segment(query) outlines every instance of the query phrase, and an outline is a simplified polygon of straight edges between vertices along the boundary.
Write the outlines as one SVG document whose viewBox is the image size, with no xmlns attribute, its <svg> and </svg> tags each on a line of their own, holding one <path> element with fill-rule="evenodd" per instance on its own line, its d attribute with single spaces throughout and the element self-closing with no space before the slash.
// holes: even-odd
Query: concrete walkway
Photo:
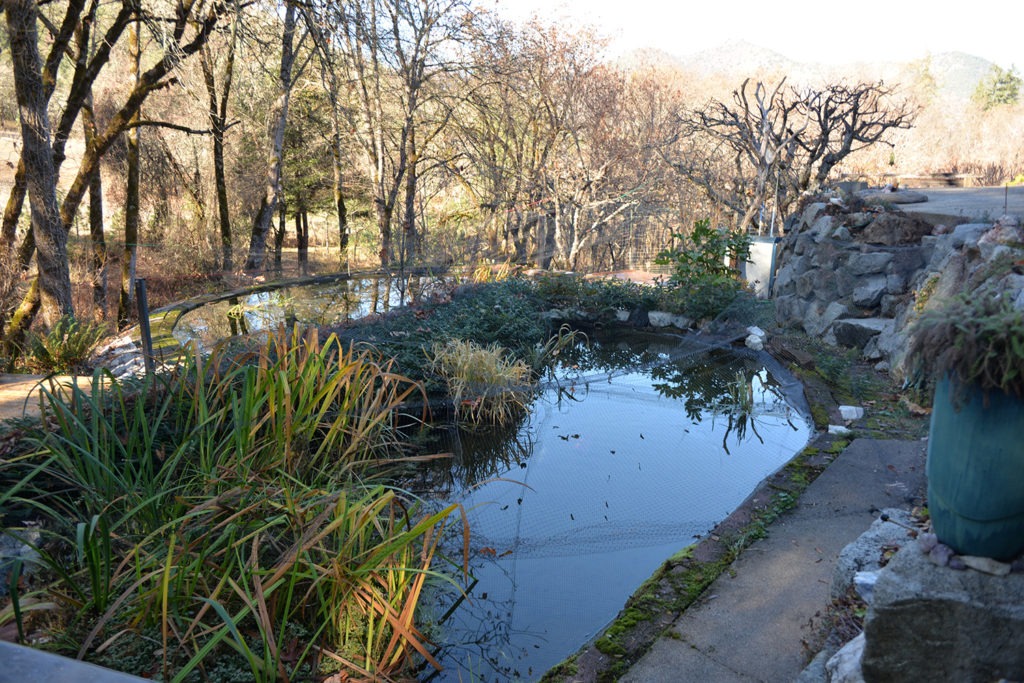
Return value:
<svg viewBox="0 0 1024 683">
<path fill-rule="evenodd" d="M 38 416 L 40 411 L 40 389 L 58 386 L 69 386 L 73 383 L 84 389 L 91 385 L 92 376 L 54 376 L 15 374 L 0 374 L 0 421 L 4 420 Z"/>
<path fill-rule="evenodd" d="M 902 204 L 898 207 L 906 212 L 915 214 L 934 224 L 941 223 L 954 226 L 960 223 L 975 222 L 991 222 L 1006 214 L 1024 218 L 1024 186 L 1008 187 L 950 188 L 927 188 L 913 191 L 923 193 L 929 198 L 926 202 L 914 204 Z"/>
<path fill-rule="evenodd" d="M 702 598 L 679 617 L 669 631 L 619 680 L 632 683 L 686 682 L 717 683 L 794 681 L 808 662 L 804 642 L 815 636 L 811 620 L 826 613 L 833 570 L 840 551 L 868 528 L 883 508 L 894 507 L 909 509 L 923 498 L 925 450 L 923 442 L 859 439 L 850 444 L 804 492 L 795 508 L 770 525 L 768 536 L 749 547 L 734 564 L 707 589 Z"/>
</svg>

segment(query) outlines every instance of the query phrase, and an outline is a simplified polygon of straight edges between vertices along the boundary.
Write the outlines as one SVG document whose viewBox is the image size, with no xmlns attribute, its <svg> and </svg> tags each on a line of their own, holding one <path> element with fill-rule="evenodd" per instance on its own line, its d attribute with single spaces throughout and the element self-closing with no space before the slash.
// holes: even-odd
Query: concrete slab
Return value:
<svg viewBox="0 0 1024 683">
<path fill-rule="evenodd" d="M 925 203 L 899 205 L 903 211 L 917 215 L 933 224 L 943 223 L 952 226 L 959 224 L 982 221 L 991 222 L 1006 214 L 1024 218 L 1024 186 L 1008 187 L 956 188 L 929 188 L 921 191 L 929 198 Z"/>
<path fill-rule="evenodd" d="M 63 657 L 40 650 L 0 641 L 0 683 L 24 683 L 32 681 L 45 681 L 53 683 L 135 683 L 147 680 L 76 660 Z"/>
<path fill-rule="evenodd" d="M 709 683 L 749 681 L 794 681 L 808 661 L 803 641 L 811 637 L 810 621 L 828 606 L 832 573 L 840 551 L 869 527 L 880 509 L 890 507 L 910 508 L 924 496 L 924 442 L 855 440 L 805 491 L 796 507 L 771 525 L 768 537 L 753 544 L 705 593 L 701 600 L 677 619 L 669 633 L 656 641 L 651 650 L 620 679 L 624 682 L 640 683 L 691 680 Z"/>
</svg>

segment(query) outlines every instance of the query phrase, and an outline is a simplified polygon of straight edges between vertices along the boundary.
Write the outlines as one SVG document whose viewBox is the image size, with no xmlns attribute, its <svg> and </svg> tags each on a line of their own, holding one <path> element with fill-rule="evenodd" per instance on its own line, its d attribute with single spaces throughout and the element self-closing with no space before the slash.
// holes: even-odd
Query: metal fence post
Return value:
<svg viewBox="0 0 1024 683">
<path fill-rule="evenodd" d="M 150 325 L 148 304 L 146 290 L 146 282 L 144 278 L 138 278 L 135 280 L 136 288 L 136 293 L 140 324 L 140 331 L 146 375 L 152 375 L 155 370 L 154 363 L 153 346 Z"/>
</svg>

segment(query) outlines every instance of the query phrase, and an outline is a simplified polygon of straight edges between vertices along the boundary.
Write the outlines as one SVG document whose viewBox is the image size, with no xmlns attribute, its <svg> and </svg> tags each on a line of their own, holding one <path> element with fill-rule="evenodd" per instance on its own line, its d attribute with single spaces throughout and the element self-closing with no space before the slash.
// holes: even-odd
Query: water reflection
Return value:
<svg viewBox="0 0 1024 683">
<path fill-rule="evenodd" d="M 227 337 L 274 329 L 283 324 L 288 328 L 298 324 L 326 327 L 375 314 L 385 313 L 394 308 L 412 303 L 435 291 L 440 291 L 452 281 L 451 277 L 418 275 L 401 277 L 382 275 L 351 277 L 341 275 L 290 284 L 277 284 L 243 294 L 237 294 L 206 303 L 182 314 L 175 324 L 172 333 L 177 340 L 183 343 L 195 339 L 204 349 Z"/>
<path fill-rule="evenodd" d="M 444 497 L 464 502 L 472 529 L 472 583 L 464 599 L 457 590 L 438 586 L 433 595 L 433 631 L 446 672 L 423 675 L 442 681 L 534 679 L 587 642 L 617 613 L 627 598 L 664 559 L 707 532 L 737 506 L 761 480 L 784 463 L 805 444 L 811 430 L 806 420 L 787 404 L 778 382 L 755 355 L 710 352 L 690 340 L 642 334 L 628 339 L 605 340 L 564 353 L 556 380 L 544 387 L 523 423 L 491 435 L 450 429 L 446 434 L 457 461 L 442 489 Z"/>
</svg>

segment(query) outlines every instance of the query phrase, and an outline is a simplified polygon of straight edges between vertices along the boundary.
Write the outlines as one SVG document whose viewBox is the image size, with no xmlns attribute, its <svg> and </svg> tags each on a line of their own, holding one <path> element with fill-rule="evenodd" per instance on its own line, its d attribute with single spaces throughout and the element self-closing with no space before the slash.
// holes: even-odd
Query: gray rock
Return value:
<svg viewBox="0 0 1024 683">
<path fill-rule="evenodd" d="M 911 539 L 906 528 L 890 521 L 883 521 L 879 518 L 874 521 L 869 528 L 854 541 L 843 548 L 838 558 L 834 569 L 830 593 L 833 599 L 842 598 L 853 583 L 856 572 L 879 570 L 881 566 L 883 549 L 887 546 L 902 546 L 909 543 Z M 912 525 L 913 520 L 909 513 L 896 507 L 881 511 L 900 524 Z"/>
<path fill-rule="evenodd" d="M 847 306 L 837 301 L 832 301 L 820 312 L 820 307 L 810 306 L 806 312 L 803 326 L 805 331 L 811 336 L 816 337 L 822 335 L 832 324 L 836 320 L 848 314 L 849 310 Z"/>
<path fill-rule="evenodd" d="M 862 633 L 848 643 L 829 659 L 826 665 L 826 672 L 828 683 L 864 683 L 865 679 L 862 672 L 861 663 L 865 646 L 865 637 Z"/>
<path fill-rule="evenodd" d="M 820 215 L 826 211 L 827 204 L 820 202 L 813 202 L 815 203 L 808 204 L 803 213 L 801 220 L 803 224 L 809 226 L 813 225 Z"/>
<path fill-rule="evenodd" d="M 992 226 L 987 223 L 965 223 L 955 227 L 952 233 L 951 240 L 951 246 L 955 249 L 960 249 L 964 247 L 972 248 L 977 246 L 979 240 Z"/>
<path fill-rule="evenodd" d="M 836 227 L 837 221 L 834 216 L 826 215 L 822 215 L 816 219 L 809 229 L 808 234 L 814 238 L 815 243 L 819 243 L 831 234 Z"/>
<path fill-rule="evenodd" d="M 805 256 L 813 267 L 832 270 L 836 267 L 840 257 L 840 250 L 833 245 L 827 242 L 823 242 L 815 248 L 811 254 Z"/>
<path fill-rule="evenodd" d="M 864 408 L 859 406 L 841 405 L 838 408 L 840 414 L 844 420 L 851 421 L 860 419 L 864 416 L 865 412 Z"/>
<path fill-rule="evenodd" d="M 881 333 L 893 324 L 892 320 L 876 318 L 865 318 L 861 319 L 851 318 L 844 318 L 834 322 L 831 329 L 834 333 L 836 343 L 843 346 L 863 349 L 871 338 Z"/>
<path fill-rule="evenodd" d="M 879 316 L 886 318 L 894 318 L 898 316 L 900 304 L 904 303 L 905 297 L 888 294 L 884 294 L 879 305 Z"/>
<path fill-rule="evenodd" d="M 849 228 L 845 226 L 841 225 L 832 233 L 832 238 L 836 240 L 847 242 L 851 241 L 853 239 Z"/>
<path fill-rule="evenodd" d="M 856 212 L 848 215 L 847 217 L 846 224 L 852 229 L 860 229 L 868 225 L 874 218 L 874 214 L 869 212 Z"/>
<path fill-rule="evenodd" d="M 921 244 L 921 254 L 925 263 L 930 263 L 937 251 L 943 252 L 951 248 L 952 234 L 943 234 L 945 235 L 928 236 L 922 237 Z"/>
<path fill-rule="evenodd" d="M 978 247 L 980 251 L 981 258 L 986 261 L 992 261 L 1002 256 L 1016 253 L 1019 254 L 1021 250 L 1012 246 L 1004 244 L 979 240 Z"/>
<path fill-rule="evenodd" d="M 811 304 L 795 295 L 777 296 L 774 301 L 776 320 L 780 325 L 787 326 L 799 326 L 804 318 L 806 312 Z"/>
<path fill-rule="evenodd" d="M 889 265 L 888 273 L 901 276 L 908 281 L 926 265 L 925 250 L 924 246 L 913 246 L 911 247 L 903 247 L 892 253 L 893 258 Z"/>
<path fill-rule="evenodd" d="M 778 269 L 773 285 L 773 296 L 778 297 L 792 294 L 795 290 L 795 279 L 798 273 L 792 262 L 787 262 Z"/>
<path fill-rule="evenodd" d="M 804 669 L 794 683 L 828 683 L 828 679 L 826 671 L 826 664 L 833 654 L 832 649 L 825 649 L 818 653 Z"/>
<path fill-rule="evenodd" d="M 875 204 L 906 204 L 923 203 L 928 201 L 927 195 L 915 191 L 894 189 L 875 189 L 862 191 L 857 193 L 865 202 Z"/>
<path fill-rule="evenodd" d="M 899 274 L 890 274 L 886 276 L 886 294 L 901 294 L 905 293 L 907 285 L 905 277 Z"/>
<path fill-rule="evenodd" d="M 839 269 L 833 275 L 835 283 L 836 294 L 841 298 L 845 298 L 851 296 L 856 286 L 858 286 L 860 279 L 849 272 L 845 269 Z"/>
<path fill-rule="evenodd" d="M 1024 574 L 996 577 L 972 571 L 958 571 L 933 565 L 917 547 L 907 547 L 897 553 L 879 576 L 865 624 L 866 645 L 862 665 L 865 679 L 873 681 L 928 681 L 989 682 L 1001 679 L 1024 681 Z"/>
<path fill-rule="evenodd" d="M 854 574 L 853 581 L 854 588 L 859 596 L 869 605 L 872 600 L 873 594 L 873 590 L 880 572 L 879 569 L 874 571 L 860 571 Z"/>
<path fill-rule="evenodd" d="M 656 327 L 664 327 L 673 326 L 679 329 L 684 330 L 690 327 L 692 320 L 684 316 L 662 311 L 650 311 L 648 314 L 648 321 L 651 326 Z"/>
<path fill-rule="evenodd" d="M 861 253 L 851 256 L 847 263 L 847 268 L 855 275 L 869 275 L 883 273 L 893 260 L 893 254 L 885 252 L 868 252 L 866 253 Z"/>
<path fill-rule="evenodd" d="M 887 280 L 886 276 L 874 276 L 861 281 L 861 284 L 854 288 L 852 295 L 852 300 L 855 305 L 865 308 L 873 308 L 878 306 L 882 297 L 887 292 Z"/>
</svg>

